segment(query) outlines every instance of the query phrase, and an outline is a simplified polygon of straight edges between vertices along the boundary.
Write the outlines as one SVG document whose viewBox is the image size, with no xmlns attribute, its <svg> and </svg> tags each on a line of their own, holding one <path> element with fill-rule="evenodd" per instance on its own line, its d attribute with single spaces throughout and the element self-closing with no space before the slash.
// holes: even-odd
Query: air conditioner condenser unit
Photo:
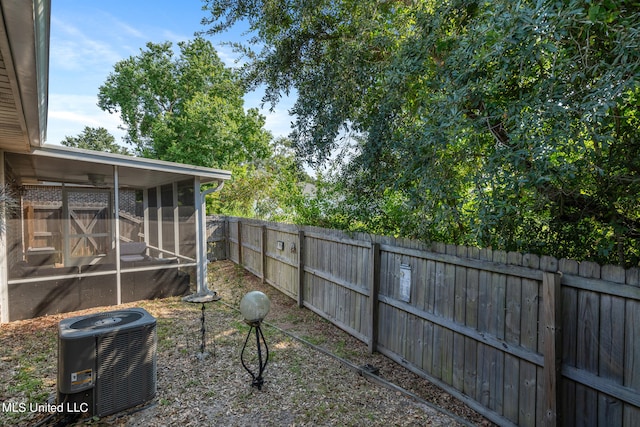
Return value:
<svg viewBox="0 0 640 427">
<path fill-rule="evenodd" d="M 146 402 L 154 398 L 156 393 L 156 350 L 157 344 L 156 319 L 142 308 L 132 308 L 64 319 L 59 323 L 58 338 L 58 404 L 65 408 L 73 408 L 74 413 L 80 410 L 94 416 L 106 416 Z"/>
</svg>

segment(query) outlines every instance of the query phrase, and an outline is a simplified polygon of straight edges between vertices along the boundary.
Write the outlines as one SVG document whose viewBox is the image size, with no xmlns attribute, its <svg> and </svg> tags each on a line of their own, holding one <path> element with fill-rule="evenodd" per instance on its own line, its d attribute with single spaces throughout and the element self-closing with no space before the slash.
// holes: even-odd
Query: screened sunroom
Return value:
<svg viewBox="0 0 640 427">
<path fill-rule="evenodd" d="M 43 146 L 28 153 L 5 152 L 4 157 L 4 173 L 6 184 L 16 203 L 6 211 L 6 258 L 8 273 L 2 294 L 5 305 L 3 320 L 10 321 L 106 305 L 114 305 L 145 299 L 207 292 L 206 277 L 206 249 L 204 195 L 219 188 L 231 175 L 226 171 L 57 146 Z"/>
</svg>

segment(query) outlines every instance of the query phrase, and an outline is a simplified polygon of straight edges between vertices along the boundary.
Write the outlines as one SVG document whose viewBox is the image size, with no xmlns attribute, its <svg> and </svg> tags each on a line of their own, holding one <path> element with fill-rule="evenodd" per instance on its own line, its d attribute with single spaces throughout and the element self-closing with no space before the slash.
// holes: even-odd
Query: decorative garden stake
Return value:
<svg viewBox="0 0 640 427">
<path fill-rule="evenodd" d="M 240 303 L 240 310 L 245 322 L 250 325 L 250 329 L 247 335 L 241 354 L 241 362 L 243 366 L 252 377 L 252 387 L 257 387 L 260 391 L 264 382 L 262 376 L 268 361 L 269 353 L 265 339 L 261 329 L 261 323 L 268 313 L 270 309 L 270 300 L 265 294 L 259 291 L 252 291 L 245 294 Z M 258 356 L 258 371 L 257 376 L 252 370 L 248 368 L 244 360 L 244 353 L 251 334 L 255 328 L 256 343 Z M 266 354 L 263 361 L 262 348 L 263 344 Z"/>
</svg>

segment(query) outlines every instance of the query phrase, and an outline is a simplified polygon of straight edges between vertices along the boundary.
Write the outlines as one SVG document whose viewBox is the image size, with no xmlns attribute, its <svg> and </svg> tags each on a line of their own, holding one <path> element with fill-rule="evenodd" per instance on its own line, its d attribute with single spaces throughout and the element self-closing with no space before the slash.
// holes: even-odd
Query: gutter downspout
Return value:
<svg viewBox="0 0 640 427">
<path fill-rule="evenodd" d="M 113 166 L 114 192 L 114 201 L 113 205 L 114 215 L 114 232 L 116 264 L 116 297 L 117 305 L 122 304 L 122 287 L 121 270 L 120 247 L 120 221 L 119 190 L 119 167 L 116 165 Z"/>
</svg>

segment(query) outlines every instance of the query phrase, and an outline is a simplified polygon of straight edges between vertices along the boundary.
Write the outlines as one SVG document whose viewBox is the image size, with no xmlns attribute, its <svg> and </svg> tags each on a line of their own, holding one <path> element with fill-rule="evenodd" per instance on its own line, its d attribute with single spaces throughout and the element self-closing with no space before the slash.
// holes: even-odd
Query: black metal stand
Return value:
<svg viewBox="0 0 640 427">
<path fill-rule="evenodd" d="M 214 292 L 202 295 L 192 295 L 183 299 L 185 301 L 191 303 L 201 303 L 201 327 L 200 331 L 201 333 L 201 337 L 200 352 L 196 356 L 201 360 L 207 357 L 209 354 L 206 350 L 206 336 L 205 315 L 206 303 L 219 300 L 220 298 L 215 291 Z"/>
<path fill-rule="evenodd" d="M 255 322 L 251 323 L 247 323 L 251 326 L 246 338 L 241 354 L 241 362 L 243 366 L 252 377 L 252 387 L 255 387 L 261 390 L 264 382 L 262 375 L 267 364 L 269 356 L 269 350 L 260 326 L 260 322 Z M 244 360 L 244 353 L 251 334 L 254 329 L 255 329 L 259 368 L 257 376 L 255 374 L 250 368 L 248 368 Z M 267 355 L 266 356 L 263 362 L 263 360 L 261 347 L 263 344 Z"/>
<path fill-rule="evenodd" d="M 201 336 L 200 355 L 204 356 L 208 354 L 205 350 L 206 350 L 206 338 L 205 317 L 205 304 L 203 301 L 201 309 Z"/>
</svg>

